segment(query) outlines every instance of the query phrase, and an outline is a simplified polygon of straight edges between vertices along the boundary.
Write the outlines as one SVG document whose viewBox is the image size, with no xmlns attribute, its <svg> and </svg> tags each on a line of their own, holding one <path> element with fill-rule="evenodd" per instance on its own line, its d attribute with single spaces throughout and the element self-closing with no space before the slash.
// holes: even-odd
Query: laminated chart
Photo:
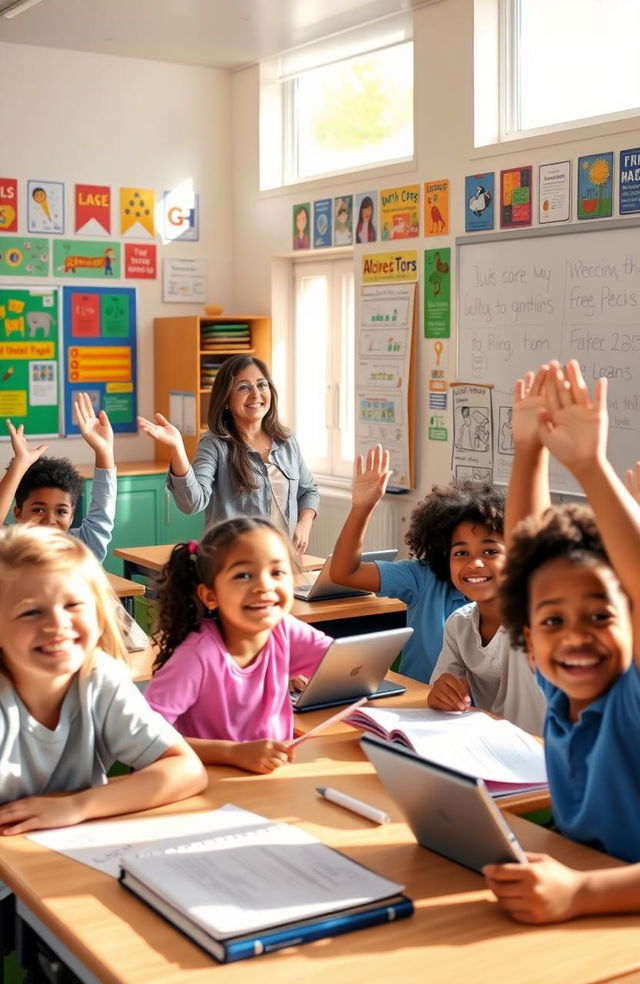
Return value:
<svg viewBox="0 0 640 984">
<path fill-rule="evenodd" d="M 81 390 L 89 393 L 96 413 L 101 409 L 106 410 L 115 433 L 131 433 L 136 431 L 137 389 L 136 297 L 134 288 L 64 288 L 64 386 L 65 434 L 72 435 L 80 433 L 72 417 L 72 408 L 76 396 Z"/>
</svg>

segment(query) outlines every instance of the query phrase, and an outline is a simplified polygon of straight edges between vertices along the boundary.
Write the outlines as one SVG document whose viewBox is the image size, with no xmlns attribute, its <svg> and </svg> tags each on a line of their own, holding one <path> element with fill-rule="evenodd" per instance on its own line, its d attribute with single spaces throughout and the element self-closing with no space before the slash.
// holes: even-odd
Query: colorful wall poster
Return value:
<svg viewBox="0 0 640 984">
<path fill-rule="evenodd" d="M 378 219 L 376 214 L 377 204 L 377 192 L 357 193 L 355 204 L 355 242 L 359 244 L 363 243 L 374 242 L 377 240 L 377 229 Z"/>
<path fill-rule="evenodd" d="M 420 191 L 420 186 L 416 184 L 408 186 L 387 189 L 380 192 L 380 219 L 381 233 L 380 237 L 383 241 L 419 237 Z"/>
<path fill-rule="evenodd" d="M 578 159 L 577 198 L 577 219 L 591 219 L 612 216 L 613 182 L 613 152 L 606 152 L 599 154 L 581 156 Z"/>
<path fill-rule="evenodd" d="M 640 148 L 620 151 L 619 184 L 619 214 L 628 214 L 640 211 Z M 2 186 L 2 179 L 0 179 L 0 190 Z"/>
<path fill-rule="evenodd" d="M 28 232 L 39 234 L 64 234 L 64 184 L 60 182 L 29 180 L 27 186 L 27 202 Z"/>
<path fill-rule="evenodd" d="M 190 183 L 186 183 L 173 190 L 164 192 L 163 199 L 163 237 L 165 242 L 182 241 L 199 241 L 199 195 L 193 191 Z"/>
<path fill-rule="evenodd" d="M 418 263 L 417 250 L 406 250 L 390 253 L 365 253 L 362 258 L 362 282 L 366 284 L 395 281 L 413 281 L 417 280 Z"/>
<path fill-rule="evenodd" d="M 155 193 L 152 189 L 120 187 L 120 229 L 122 237 L 133 238 L 155 238 Z"/>
<path fill-rule="evenodd" d="M 334 198 L 334 205 L 333 209 L 334 219 L 334 231 L 333 238 L 335 246 L 350 245 L 353 243 L 353 195 L 345 195 Z"/>
<path fill-rule="evenodd" d="M 332 201 L 331 198 L 314 201 L 313 206 L 313 244 L 315 248 L 324 248 L 332 246 Z"/>
<path fill-rule="evenodd" d="M 59 342 L 58 288 L 40 288 L 33 290 L 8 287 L 0 289 L 0 415 L 2 419 L 9 417 L 17 428 L 21 423 L 29 437 L 59 435 L 59 389 L 58 366 Z"/>
<path fill-rule="evenodd" d="M 65 435 L 78 435 L 79 430 L 73 418 L 72 409 L 77 394 L 83 391 L 89 393 L 95 411 L 106 410 L 115 433 L 132 433 L 136 431 L 137 398 L 136 288 L 116 287 L 64 287 L 63 293 L 64 330 L 63 335 L 63 383 L 64 431 Z"/>
<path fill-rule="evenodd" d="M 207 279 L 207 271 L 206 260 L 164 258 L 163 263 L 163 301 L 168 302 L 199 303 L 206 303 Z"/>
<path fill-rule="evenodd" d="M 560 221 L 567 221 L 570 217 L 571 161 L 539 165 L 539 191 L 538 195 L 539 207 L 539 222 L 542 224 Z"/>
<path fill-rule="evenodd" d="M 18 206 L 17 179 L 0 177 L 0 232 L 9 233 L 18 231 Z"/>
<path fill-rule="evenodd" d="M 134 279 L 157 279 L 157 248 L 155 243 L 139 244 L 125 243 L 124 277 Z"/>
<path fill-rule="evenodd" d="M 75 211 L 74 232 L 91 236 L 111 236 L 111 190 L 109 186 L 82 184 L 75 184 Z"/>
<path fill-rule="evenodd" d="M 424 222 L 425 236 L 446 235 L 449 231 L 449 179 L 442 179 L 438 181 L 424 182 L 424 207 L 425 211 Z"/>
<path fill-rule="evenodd" d="M 76 240 L 53 240 L 53 276 L 100 279 L 105 277 L 120 278 L 121 274 L 121 244 L 115 241 L 99 242 Z"/>
<path fill-rule="evenodd" d="M 48 276 L 49 272 L 50 249 L 49 240 L 31 237 L 10 237 L 0 240 L 0 276 L 41 277 Z"/>
<path fill-rule="evenodd" d="M 502 170 L 500 176 L 500 224 L 501 228 L 511 228 L 532 225 L 532 166 L 525 166 L 520 168 Z"/>
<path fill-rule="evenodd" d="M 310 249 L 310 231 L 311 227 L 310 220 L 310 203 L 299 203 L 293 206 L 292 215 L 292 246 L 294 250 Z"/>
<path fill-rule="evenodd" d="M 465 176 L 465 231 L 470 232 L 492 230 L 494 226 L 494 192 L 495 177 L 493 172 Z"/>
<path fill-rule="evenodd" d="M 432 338 L 449 338 L 451 323 L 450 296 L 451 274 L 450 270 L 451 262 L 451 248 L 441 248 L 437 250 L 426 250 L 424 257 L 424 336 Z"/>
</svg>

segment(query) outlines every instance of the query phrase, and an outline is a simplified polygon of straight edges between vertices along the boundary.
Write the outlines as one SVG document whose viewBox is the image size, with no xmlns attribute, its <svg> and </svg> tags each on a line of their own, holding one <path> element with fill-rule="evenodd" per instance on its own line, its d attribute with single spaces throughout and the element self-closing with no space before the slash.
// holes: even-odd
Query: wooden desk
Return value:
<svg viewBox="0 0 640 984">
<path fill-rule="evenodd" d="M 338 737 L 311 740 L 300 748 L 294 763 L 269 776 L 257 777 L 232 769 L 212 768 L 210 786 L 204 794 L 162 810 L 171 814 L 211 808 L 230 802 L 272 818 L 299 824 L 320 839 L 388 877 L 405 884 L 416 913 L 409 919 L 231 965 L 219 965 L 108 877 L 19 837 L 0 838 L 0 874 L 17 894 L 22 915 L 44 931 L 63 959 L 70 953 L 85 980 L 97 980 L 106 984 L 188 984 L 213 981 L 248 984 L 266 977 L 280 984 L 325 984 L 328 979 L 340 984 L 387 984 L 394 979 L 405 984 L 452 984 L 457 981 L 499 984 L 589 984 L 614 979 L 631 984 L 640 968 L 637 915 L 586 918 L 552 927 L 531 927 L 513 922 L 496 907 L 480 876 L 419 847 L 354 742 Z M 509 821 L 525 849 L 548 852 L 577 868 L 614 866 L 619 863 L 514 816 Z M 332 784 L 389 812 L 392 823 L 380 827 L 318 797 L 314 791 L 318 784 Z"/>
<path fill-rule="evenodd" d="M 133 616 L 133 608 L 132 597 L 144 595 L 145 591 L 145 585 L 138 582 L 133 581 L 105 571 L 107 579 L 111 587 L 129 613 Z"/>
<path fill-rule="evenodd" d="M 174 544 L 163 544 L 135 547 L 115 548 L 112 552 L 123 560 L 124 574 L 125 578 L 130 578 L 135 574 L 150 577 L 160 572 L 168 561 Z M 301 562 L 303 571 L 319 570 L 324 565 L 324 558 L 306 554 L 304 554 Z"/>
</svg>

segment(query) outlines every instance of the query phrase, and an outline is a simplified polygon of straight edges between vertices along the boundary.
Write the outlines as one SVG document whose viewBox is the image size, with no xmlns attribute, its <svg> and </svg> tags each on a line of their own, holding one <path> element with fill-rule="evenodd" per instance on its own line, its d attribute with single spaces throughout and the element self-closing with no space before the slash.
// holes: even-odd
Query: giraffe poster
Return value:
<svg viewBox="0 0 640 984">
<path fill-rule="evenodd" d="M 449 234 L 449 183 L 448 178 L 436 181 L 424 182 L 424 233 L 427 237 Z"/>
</svg>

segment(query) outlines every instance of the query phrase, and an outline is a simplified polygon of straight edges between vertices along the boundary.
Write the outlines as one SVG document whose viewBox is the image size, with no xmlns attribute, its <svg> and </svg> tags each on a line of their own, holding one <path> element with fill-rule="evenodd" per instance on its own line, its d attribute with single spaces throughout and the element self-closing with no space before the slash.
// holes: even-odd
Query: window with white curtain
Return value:
<svg viewBox="0 0 640 984">
<path fill-rule="evenodd" d="M 306 462 L 316 476 L 350 477 L 352 473 L 355 441 L 354 384 L 354 338 L 355 328 L 353 263 L 351 259 L 338 259 L 331 261 L 302 261 L 294 263 L 294 322 L 293 335 L 294 427 Z"/>
</svg>

